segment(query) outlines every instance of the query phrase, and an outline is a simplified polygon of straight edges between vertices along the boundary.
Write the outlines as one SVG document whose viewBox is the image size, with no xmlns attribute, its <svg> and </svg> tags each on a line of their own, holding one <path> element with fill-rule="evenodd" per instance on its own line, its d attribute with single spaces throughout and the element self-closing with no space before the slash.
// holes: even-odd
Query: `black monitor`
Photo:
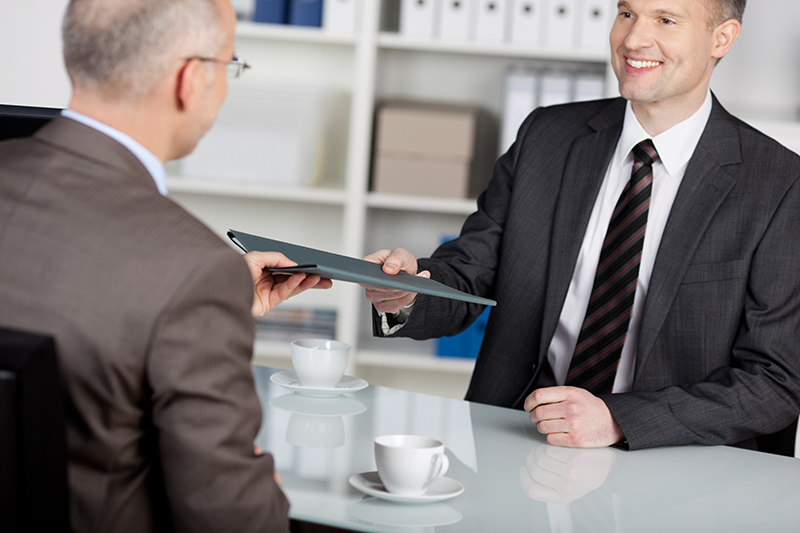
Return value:
<svg viewBox="0 0 800 533">
<path fill-rule="evenodd" d="M 0 104 L 0 141 L 12 138 L 29 136 L 31 135 L 59 113 L 61 110 L 57 108 L 38 107 L 9 105 Z"/>
<path fill-rule="evenodd" d="M 2 531 L 68 531 L 67 467 L 62 387 L 59 376 L 55 344 L 52 337 L 7 329 L 0 327 L 0 518 Z"/>
</svg>

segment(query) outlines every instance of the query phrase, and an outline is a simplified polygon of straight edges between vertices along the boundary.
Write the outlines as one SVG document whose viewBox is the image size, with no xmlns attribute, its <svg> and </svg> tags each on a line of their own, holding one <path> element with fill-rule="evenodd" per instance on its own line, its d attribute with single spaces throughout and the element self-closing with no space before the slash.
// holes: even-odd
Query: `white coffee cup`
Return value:
<svg viewBox="0 0 800 533">
<path fill-rule="evenodd" d="M 334 388 L 344 374 L 346 368 L 350 350 L 350 345 L 339 341 L 324 339 L 304 339 L 291 342 L 291 356 L 293 368 L 302 386 L 318 388 Z"/>
<path fill-rule="evenodd" d="M 449 467 L 449 460 L 445 453 L 445 447 L 443 443 L 431 438 L 413 435 L 387 435 L 378 437 L 374 440 L 374 449 L 377 466 L 378 474 L 386 490 L 391 493 L 406 496 L 420 496 L 426 492 L 431 483 L 446 473 Z"/>
</svg>

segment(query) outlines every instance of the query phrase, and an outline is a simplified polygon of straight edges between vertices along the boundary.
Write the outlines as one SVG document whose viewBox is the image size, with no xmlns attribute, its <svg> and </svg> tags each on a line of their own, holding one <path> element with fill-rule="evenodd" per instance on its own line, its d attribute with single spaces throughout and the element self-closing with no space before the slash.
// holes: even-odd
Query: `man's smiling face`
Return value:
<svg viewBox="0 0 800 533">
<path fill-rule="evenodd" d="M 709 31 L 710 11 L 706 3 L 713 0 L 619 0 L 617 14 L 610 36 L 612 66 L 618 79 L 620 95 L 634 103 L 664 103 L 673 109 L 688 106 L 704 99 L 718 54 L 716 48 L 718 27 Z"/>
</svg>

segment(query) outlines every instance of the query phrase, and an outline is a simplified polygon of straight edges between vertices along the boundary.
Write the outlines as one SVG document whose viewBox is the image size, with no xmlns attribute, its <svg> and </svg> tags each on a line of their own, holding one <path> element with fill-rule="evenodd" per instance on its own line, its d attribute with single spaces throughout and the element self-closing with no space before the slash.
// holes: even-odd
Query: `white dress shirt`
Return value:
<svg viewBox="0 0 800 533">
<path fill-rule="evenodd" d="M 626 109 L 622 133 L 598 194 L 587 228 L 556 331 L 548 350 L 548 359 L 558 385 L 564 384 L 588 305 L 601 250 L 612 212 L 623 189 L 630 178 L 633 164 L 632 150 L 635 145 L 650 137 L 638 121 L 628 101 Z M 632 387 L 640 324 L 652 270 L 665 226 L 673 203 L 689 162 L 711 113 L 712 99 L 709 91 L 703 105 L 689 118 L 651 139 L 659 155 L 659 160 L 653 164 L 653 185 L 637 285 L 629 327 L 612 392 L 629 392 Z"/>
<path fill-rule="evenodd" d="M 70 109 L 65 109 L 61 111 L 61 115 L 67 118 L 74 120 L 92 128 L 112 138 L 121 144 L 134 154 L 148 171 L 153 179 L 160 193 L 165 196 L 167 195 L 166 173 L 164 165 L 154 154 L 128 135 L 120 131 L 94 119 Z"/>
</svg>

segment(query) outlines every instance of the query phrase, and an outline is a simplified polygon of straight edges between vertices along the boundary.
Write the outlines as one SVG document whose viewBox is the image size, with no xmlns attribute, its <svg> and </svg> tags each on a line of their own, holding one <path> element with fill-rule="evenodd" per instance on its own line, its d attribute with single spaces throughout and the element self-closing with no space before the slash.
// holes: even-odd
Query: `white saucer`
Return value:
<svg viewBox="0 0 800 533">
<path fill-rule="evenodd" d="M 349 478 L 350 484 L 359 491 L 377 498 L 398 503 L 413 504 L 442 501 L 455 497 L 463 493 L 465 489 L 463 485 L 457 481 L 447 477 L 442 477 L 434 481 L 426 492 L 419 496 L 406 496 L 389 493 L 384 487 L 377 472 L 372 471 L 354 475 Z"/>
<path fill-rule="evenodd" d="M 270 380 L 274 383 L 289 390 L 301 395 L 322 398 L 335 397 L 347 392 L 354 392 L 359 391 L 367 387 L 368 383 L 364 380 L 356 377 L 348 376 L 343 376 L 334 388 L 322 388 L 302 386 L 295 372 L 291 371 L 283 371 L 271 375 Z"/>
</svg>

